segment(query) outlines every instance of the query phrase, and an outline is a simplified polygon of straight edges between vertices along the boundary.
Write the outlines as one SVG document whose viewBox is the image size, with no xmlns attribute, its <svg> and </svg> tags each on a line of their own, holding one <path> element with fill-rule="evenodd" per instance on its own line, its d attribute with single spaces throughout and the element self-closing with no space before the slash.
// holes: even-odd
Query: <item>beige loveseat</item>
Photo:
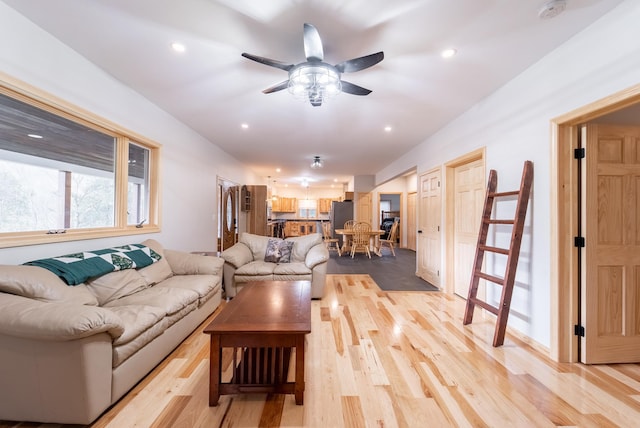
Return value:
<svg viewBox="0 0 640 428">
<path fill-rule="evenodd" d="M 301 280 L 311 281 L 311 298 L 318 299 L 323 297 L 326 279 L 327 263 L 329 259 L 329 254 L 320 234 L 312 234 L 304 236 L 287 238 L 283 241 L 292 244 L 290 260 L 286 262 L 279 262 L 265 261 L 269 240 L 275 240 L 274 238 L 246 233 L 241 233 L 239 242 L 221 253 L 221 257 L 225 260 L 224 267 L 224 284 L 226 297 L 234 297 L 244 284 L 251 281 L 278 280 L 290 281 Z"/>
<path fill-rule="evenodd" d="M 220 305 L 223 259 L 162 249 L 157 241 L 149 240 L 142 243 L 163 257 L 159 261 L 140 269 L 125 269 L 88 280 L 79 285 L 69 286 L 48 269 L 35 266 L 0 266 L 0 420 L 88 424 L 119 399 L 158 364 Z"/>
</svg>

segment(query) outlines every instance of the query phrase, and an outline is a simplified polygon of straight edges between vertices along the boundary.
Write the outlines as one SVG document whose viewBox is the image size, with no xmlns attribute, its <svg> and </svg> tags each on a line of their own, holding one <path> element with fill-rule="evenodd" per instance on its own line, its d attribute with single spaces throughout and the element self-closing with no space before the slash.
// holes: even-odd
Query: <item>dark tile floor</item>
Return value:
<svg viewBox="0 0 640 428">
<path fill-rule="evenodd" d="M 382 258 L 372 254 L 371 260 L 364 254 L 356 254 L 353 260 L 348 254 L 338 258 L 336 251 L 330 251 L 327 274 L 369 274 L 381 289 L 388 291 L 435 291 L 439 289 L 416 275 L 416 252 L 406 249 L 395 249 L 396 257 L 392 255 L 388 249 L 382 249 Z"/>
</svg>

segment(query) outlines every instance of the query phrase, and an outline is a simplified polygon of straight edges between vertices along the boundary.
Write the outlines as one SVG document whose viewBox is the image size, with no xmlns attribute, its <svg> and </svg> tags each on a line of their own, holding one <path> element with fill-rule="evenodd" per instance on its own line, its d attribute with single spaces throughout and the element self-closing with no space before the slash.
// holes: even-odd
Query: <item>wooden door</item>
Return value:
<svg viewBox="0 0 640 428">
<path fill-rule="evenodd" d="M 416 211 L 416 207 L 417 193 L 409 193 L 407 197 L 407 206 L 406 225 L 407 243 L 406 247 L 411 250 L 416 251 L 416 241 L 417 237 L 416 230 L 417 222 Z"/>
<path fill-rule="evenodd" d="M 484 159 L 478 159 L 454 168 L 454 219 L 453 223 L 454 231 L 453 253 L 454 275 L 453 281 L 454 287 L 454 293 L 466 299 L 468 295 L 471 273 L 474 262 L 485 194 Z M 477 294 L 483 296 L 484 290 Z M 484 283 L 479 288 L 484 288 Z"/>
<path fill-rule="evenodd" d="M 239 186 L 223 186 L 221 206 L 221 222 L 222 228 L 221 251 L 234 245 L 237 241 L 237 197 L 239 190 Z"/>
<path fill-rule="evenodd" d="M 441 285 L 441 216 L 442 209 L 441 182 L 441 170 L 439 169 L 422 174 L 419 181 L 420 201 L 418 219 L 418 239 L 417 243 L 418 255 L 418 275 L 426 281 L 438 287 Z"/>
<path fill-rule="evenodd" d="M 586 171 L 583 189 L 583 215 L 586 244 L 582 266 L 582 324 L 586 330 L 581 342 L 581 362 L 586 363 L 611 363 L 640 362 L 640 127 L 601 125 L 588 125 L 586 144 Z"/>
<path fill-rule="evenodd" d="M 357 216 L 356 220 L 360 222 L 365 222 L 372 226 L 372 229 L 377 229 L 372 222 L 372 197 L 371 193 L 367 193 L 357 192 Z"/>
</svg>

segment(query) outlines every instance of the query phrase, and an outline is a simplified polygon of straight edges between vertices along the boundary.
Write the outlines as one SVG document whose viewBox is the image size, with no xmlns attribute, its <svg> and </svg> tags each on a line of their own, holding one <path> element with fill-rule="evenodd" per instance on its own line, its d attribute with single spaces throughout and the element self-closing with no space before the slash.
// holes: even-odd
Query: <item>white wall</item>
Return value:
<svg viewBox="0 0 640 428">
<path fill-rule="evenodd" d="M 516 78 L 452 122 L 413 150 L 405 154 L 376 175 L 376 182 L 381 183 L 415 166 L 419 174 L 484 145 L 487 149 L 487 170 L 496 169 L 498 173 L 498 187 L 502 190 L 518 189 L 523 162 L 528 159 L 534 162 L 534 185 L 527 223 L 530 228 L 524 237 L 509 325 L 520 330 L 545 346 L 550 345 L 550 223 L 550 119 L 640 83 L 640 1 L 628 0 L 548 55 Z"/>
<path fill-rule="evenodd" d="M 211 250 L 216 248 L 217 232 L 216 175 L 241 183 L 256 182 L 255 176 L 236 160 L 126 86 L 116 80 L 30 22 L 5 4 L 0 2 L 0 72 L 20 80 L 162 144 L 162 232 L 158 234 L 86 241 L 0 249 L 0 263 L 19 263 L 36 258 L 52 256 L 83 249 L 98 249 L 104 246 L 143 241 L 147 236 L 159 240 L 165 247 L 186 250 Z"/>
</svg>

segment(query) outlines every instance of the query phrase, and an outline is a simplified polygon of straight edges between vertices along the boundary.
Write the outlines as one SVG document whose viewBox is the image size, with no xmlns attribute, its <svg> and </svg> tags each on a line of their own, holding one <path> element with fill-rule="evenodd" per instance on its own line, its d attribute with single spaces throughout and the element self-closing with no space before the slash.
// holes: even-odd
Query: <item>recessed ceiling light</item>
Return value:
<svg viewBox="0 0 640 428">
<path fill-rule="evenodd" d="M 450 48 L 448 49 L 446 49 L 441 52 L 441 56 L 444 58 L 450 58 L 456 55 L 457 51 L 456 49 Z"/>
<path fill-rule="evenodd" d="M 28 134 L 28 137 L 36 139 L 42 139 L 43 137 L 42 135 L 34 134 Z"/>
<path fill-rule="evenodd" d="M 181 53 L 186 51 L 186 46 L 181 43 L 177 42 L 173 42 L 170 46 L 174 51 L 179 52 Z"/>
<path fill-rule="evenodd" d="M 338 182 L 338 179 L 336 178 L 335 177 L 333 181 L 336 183 Z"/>
<path fill-rule="evenodd" d="M 276 172 L 279 172 L 277 173 L 281 172 L 281 168 L 276 168 Z"/>
<path fill-rule="evenodd" d="M 390 126 L 385 126 L 384 130 L 387 132 L 390 132 L 392 129 L 392 127 Z"/>
<path fill-rule="evenodd" d="M 244 129 L 248 129 L 249 127 L 250 126 L 246 123 L 242 123 L 244 124 L 241 124 L 241 127 Z"/>
</svg>

